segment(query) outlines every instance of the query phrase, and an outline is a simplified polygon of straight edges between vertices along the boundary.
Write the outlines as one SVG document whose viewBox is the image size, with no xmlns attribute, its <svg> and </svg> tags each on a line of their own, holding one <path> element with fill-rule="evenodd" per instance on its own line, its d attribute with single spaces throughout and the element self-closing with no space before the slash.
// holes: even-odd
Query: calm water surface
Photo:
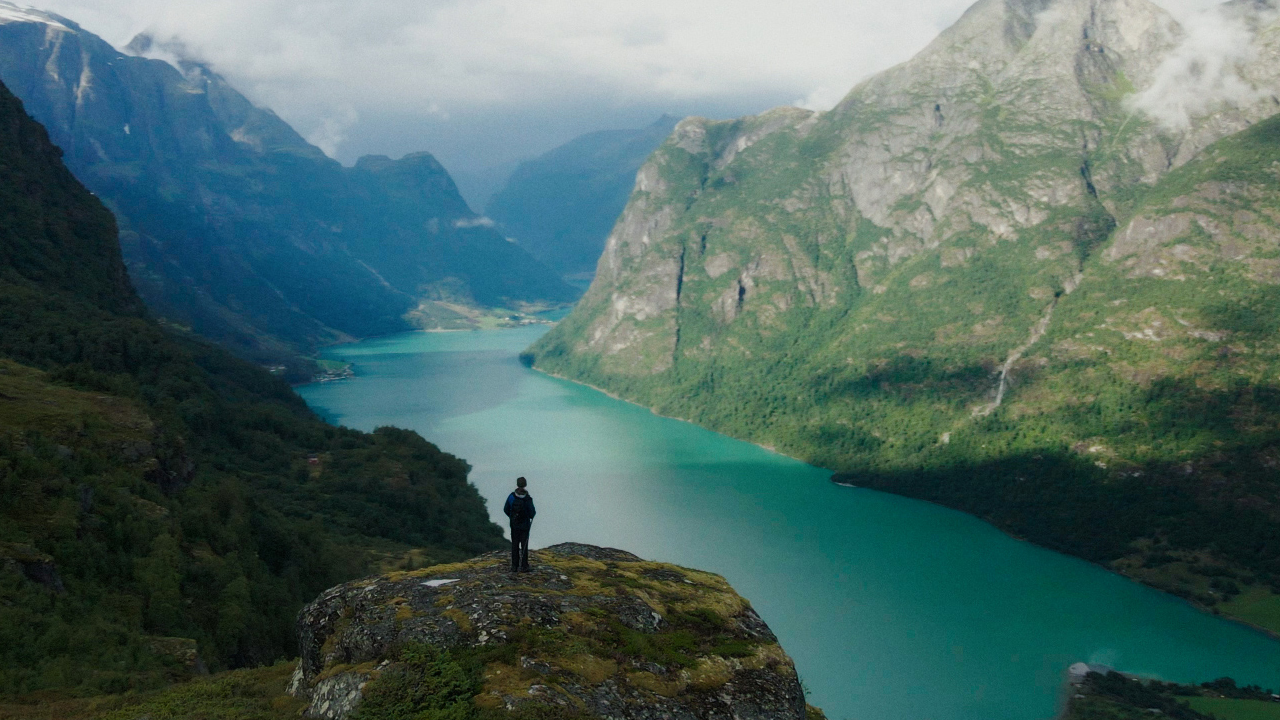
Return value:
<svg viewBox="0 0 1280 720">
<path fill-rule="evenodd" d="M 1280 643 L 1250 629 L 1197 612 L 1184 603 L 1077 560 L 1013 540 L 981 521 L 934 505 L 871 491 L 836 487 L 822 470 L 524 368 L 516 355 L 546 330 L 545 325 L 511 330 L 399 335 L 333 349 L 328 357 L 355 363 L 356 379 L 300 388 L 309 403 L 332 422 L 369 431 L 384 424 L 411 428 L 474 465 L 471 478 L 486 499 L 495 522 L 516 475 L 527 475 L 539 510 L 531 540 L 535 547 L 571 540 L 622 548 L 646 557 L 722 573 L 759 611 L 795 660 L 813 701 L 831 717 L 876 720 L 1043 720 L 1056 714 L 1065 667 L 1082 659 L 1177 681 L 1203 681 L 1226 675 L 1243 682 L 1280 687 Z"/>
</svg>

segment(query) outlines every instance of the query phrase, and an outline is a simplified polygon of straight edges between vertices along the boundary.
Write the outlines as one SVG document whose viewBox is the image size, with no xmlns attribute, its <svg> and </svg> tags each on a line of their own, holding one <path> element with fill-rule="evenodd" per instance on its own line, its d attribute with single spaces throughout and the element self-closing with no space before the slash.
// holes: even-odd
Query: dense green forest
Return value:
<svg viewBox="0 0 1280 720">
<path fill-rule="evenodd" d="M 384 428 L 369 434 L 325 425 L 283 381 L 204 342 L 175 336 L 147 317 L 123 270 L 114 218 L 61 164 L 60 153 L 12 95 L 0 85 L 0 695 L 13 697 L 44 690 L 86 694 L 152 687 L 202 671 L 263 664 L 295 655 L 294 618 L 302 604 L 335 583 L 391 565 L 458 559 L 497 547 L 502 536 L 467 477 L 468 465 L 408 431 Z"/>
<path fill-rule="evenodd" d="M 1197 685 L 1184 685 L 1153 680 L 1144 680 L 1109 671 L 1088 673 L 1073 691 L 1060 720 L 1138 720 L 1154 716 L 1185 720 L 1269 720 L 1280 716 L 1280 702 L 1271 690 L 1255 686 L 1240 687 L 1230 678 L 1222 678 Z"/>
</svg>

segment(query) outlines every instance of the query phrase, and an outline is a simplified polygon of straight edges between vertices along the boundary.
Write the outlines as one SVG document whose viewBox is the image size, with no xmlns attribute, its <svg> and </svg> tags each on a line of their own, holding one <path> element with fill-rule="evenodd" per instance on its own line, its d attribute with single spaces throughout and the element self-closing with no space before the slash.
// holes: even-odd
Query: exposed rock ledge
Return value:
<svg viewBox="0 0 1280 720">
<path fill-rule="evenodd" d="M 299 614 L 301 658 L 288 692 L 311 701 L 304 716 L 337 720 L 350 716 L 363 701 L 373 710 L 382 691 L 415 684 L 406 647 L 429 653 L 441 651 L 470 663 L 474 684 L 465 693 L 473 710 L 486 716 L 545 711 L 554 716 L 657 720 L 711 719 L 762 720 L 822 717 L 820 712 L 807 706 L 793 663 L 762 619 L 719 575 L 648 561 L 619 550 L 568 543 L 533 552 L 531 574 L 509 574 L 506 554 L 497 551 L 465 562 L 351 582 L 328 590 Z"/>
</svg>

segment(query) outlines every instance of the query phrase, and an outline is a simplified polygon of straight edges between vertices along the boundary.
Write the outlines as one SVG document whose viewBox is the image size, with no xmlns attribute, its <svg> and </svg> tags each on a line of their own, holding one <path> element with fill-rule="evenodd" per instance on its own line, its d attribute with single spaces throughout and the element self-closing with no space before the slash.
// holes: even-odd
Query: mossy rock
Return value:
<svg viewBox="0 0 1280 720">
<path fill-rule="evenodd" d="M 794 665 L 752 606 L 718 575 L 645 560 L 624 551 L 566 542 L 531 554 L 532 572 L 511 574 L 505 553 L 495 552 L 467 561 L 351 582 L 328 590 L 301 612 L 299 619 L 301 658 L 289 692 L 309 702 L 305 717 L 337 719 L 400 717 L 445 717 L 806 718 L 806 702 Z"/>
</svg>

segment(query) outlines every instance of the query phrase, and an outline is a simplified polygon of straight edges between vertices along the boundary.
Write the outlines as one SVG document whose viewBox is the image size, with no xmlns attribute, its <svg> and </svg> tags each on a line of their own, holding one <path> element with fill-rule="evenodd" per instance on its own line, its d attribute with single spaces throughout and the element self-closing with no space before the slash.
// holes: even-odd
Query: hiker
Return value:
<svg viewBox="0 0 1280 720">
<path fill-rule="evenodd" d="M 533 500 L 527 491 L 527 480 L 523 477 L 517 477 L 517 489 L 509 495 L 504 506 L 504 512 L 510 520 L 512 548 L 511 572 L 529 572 L 528 549 L 529 536 L 532 520 L 536 514 Z"/>
</svg>

